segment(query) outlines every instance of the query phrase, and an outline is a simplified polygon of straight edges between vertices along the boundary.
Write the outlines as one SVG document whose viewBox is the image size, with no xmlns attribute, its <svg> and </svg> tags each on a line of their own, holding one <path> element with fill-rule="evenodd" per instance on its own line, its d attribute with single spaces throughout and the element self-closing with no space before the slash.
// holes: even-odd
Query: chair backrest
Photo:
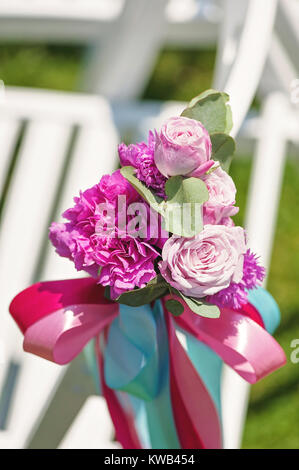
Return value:
<svg viewBox="0 0 299 470">
<path fill-rule="evenodd" d="M 19 447 L 24 446 L 61 377 L 64 369 L 23 353 L 21 336 L 7 314 L 9 302 L 16 293 L 37 279 L 57 279 L 76 276 L 72 267 L 55 255 L 47 240 L 47 228 L 51 219 L 56 219 L 63 209 L 71 205 L 73 196 L 80 190 L 93 185 L 96 177 L 112 171 L 116 166 L 116 154 L 117 136 L 107 101 L 99 97 L 42 91 L 7 89 L 5 100 L 1 104 L 1 120 L 0 145 L 1 177 L 4 199 L 1 204 L 2 212 L 0 233 L 1 337 L 5 358 L 4 364 L 0 365 L 0 448 L 4 438 L 6 446 Z"/>
</svg>

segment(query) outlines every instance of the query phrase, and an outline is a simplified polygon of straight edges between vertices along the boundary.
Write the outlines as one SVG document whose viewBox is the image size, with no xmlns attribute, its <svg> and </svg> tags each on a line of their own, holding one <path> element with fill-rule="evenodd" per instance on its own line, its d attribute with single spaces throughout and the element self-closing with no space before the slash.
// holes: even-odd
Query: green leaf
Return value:
<svg viewBox="0 0 299 470">
<path fill-rule="evenodd" d="M 179 236 L 190 237 L 194 236 L 200 232 L 203 228 L 202 213 L 202 204 L 208 200 L 209 194 L 206 186 L 204 182 L 197 178 L 184 178 L 181 176 L 173 176 L 166 182 L 165 191 L 168 198 L 164 208 L 164 226 L 166 230 Z"/>
<path fill-rule="evenodd" d="M 220 316 L 220 312 L 219 308 L 215 305 L 209 304 L 199 299 L 197 299 L 190 297 L 185 296 L 185 295 L 178 291 L 180 295 L 184 300 L 192 311 L 197 314 L 204 317 L 211 318 L 217 318 Z"/>
<path fill-rule="evenodd" d="M 168 199 L 168 200 L 173 198 L 179 192 L 183 179 L 183 177 L 178 175 L 177 176 L 173 176 L 169 178 L 166 182 L 165 187 L 165 193 Z"/>
<path fill-rule="evenodd" d="M 168 311 L 175 316 L 177 316 L 181 315 L 184 311 L 184 306 L 178 300 L 172 299 L 170 299 L 166 301 L 165 305 Z"/>
<path fill-rule="evenodd" d="M 143 288 L 128 291 L 120 295 L 116 300 L 118 303 L 136 307 L 144 305 L 150 303 L 160 297 L 166 294 L 168 290 L 168 285 L 164 279 L 161 275 L 158 275 L 153 279 Z"/>
<path fill-rule="evenodd" d="M 167 180 L 165 187 L 165 192 L 168 198 L 167 200 L 167 204 L 176 203 L 182 204 L 185 203 L 197 203 L 201 204 L 208 200 L 209 194 L 206 186 L 204 182 L 200 179 L 192 177 L 188 178 L 184 178 L 181 176 L 173 176 Z"/>
<path fill-rule="evenodd" d="M 182 112 L 182 116 L 197 120 L 201 122 L 210 134 L 215 133 L 229 133 L 232 128 L 232 115 L 230 106 L 226 103 L 229 101 L 229 96 L 225 93 L 210 89 L 192 99 L 187 108 Z"/>
<path fill-rule="evenodd" d="M 221 168 L 228 172 L 235 149 L 235 142 L 233 138 L 226 134 L 220 133 L 215 133 L 210 136 L 212 144 L 212 159 L 220 162 Z"/>
<path fill-rule="evenodd" d="M 195 235 L 201 231 L 203 227 L 202 216 L 202 204 L 208 200 L 209 194 L 206 186 L 204 182 L 197 178 L 184 178 L 181 176 L 174 176 L 167 181 L 165 188 L 166 194 L 168 198 L 167 202 L 153 194 L 152 191 L 136 178 L 134 168 L 130 166 L 121 168 L 121 173 L 138 192 L 151 207 L 163 216 L 163 229 L 180 236 L 191 237 Z"/>
<path fill-rule="evenodd" d="M 220 314 L 220 310 L 218 306 L 211 304 L 203 302 L 201 306 L 199 308 L 199 315 L 210 318 L 219 318 Z"/>
<path fill-rule="evenodd" d="M 136 190 L 142 197 L 153 209 L 163 215 L 163 209 L 164 203 L 163 199 L 157 196 L 139 180 L 137 178 L 135 175 L 136 169 L 131 166 L 122 167 L 120 171 L 123 177 L 127 179 L 127 180 Z"/>
</svg>

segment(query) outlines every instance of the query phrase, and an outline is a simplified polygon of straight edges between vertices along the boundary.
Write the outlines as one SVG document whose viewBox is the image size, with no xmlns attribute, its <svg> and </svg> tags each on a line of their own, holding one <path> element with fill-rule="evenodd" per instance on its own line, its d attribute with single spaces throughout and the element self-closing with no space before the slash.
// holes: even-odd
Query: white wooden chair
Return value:
<svg viewBox="0 0 299 470">
<path fill-rule="evenodd" d="M 81 189 L 91 186 L 102 174 L 111 172 L 116 167 L 116 148 L 118 140 L 116 131 L 112 121 L 109 105 L 105 99 L 93 96 L 17 89 L 7 89 L 5 99 L 0 105 L 1 113 L 0 157 L 2 186 L 6 187 L 14 160 L 15 164 L 3 206 L 0 237 L 1 332 L 1 341 L 4 351 L 4 364 L 0 364 L 0 447 L 24 447 L 38 423 L 65 371 L 65 367 L 60 367 L 23 353 L 21 335 L 7 314 L 8 305 L 15 294 L 38 278 L 49 279 L 73 277 L 75 273 L 70 264 L 59 259 L 46 241 L 49 222 L 58 216 L 64 208 L 71 205 L 73 196 Z M 19 149 L 15 148 L 22 121 L 26 123 Z"/>
<path fill-rule="evenodd" d="M 101 118 L 110 114 L 106 102 L 99 98 L 78 97 L 82 104 L 86 101 L 86 115 L 96 107 L 99 113 L 86 123 L 82 116 L 81 105 L 75 103 L 77 97 L 39 92 L 26 93 L 8 90 L 4 117 L 3 134 L 6 144 L 0 147 L 8 154 L 15 141 L 20 119 L 28 119 L 32 122 L 25 134 L 16 167 L 5 207 L 3 236 L 0 240 L 1 273 L 0 282 L 14 278 L 13 283 L 9 281 L 3 302 L 32 280 L 37 273 L 44 278 L 50 278 L 73 275 L 73 269 L 52 253 L 43 264 L 35 251 L 32 258 L 31 246 L 39 246 L 42 254 L 43 236 L 39 229 L 41 224 L 45 228 L 53 214 L 55 204 L 57 212 L 68 205 L 71 197 L 77 190 L 84 178 L 83 186 L 94 183 L 95 148 L 102 148 L 102 154 L 115 155 L 115 132 L 110 120 Z M 276 4 L 276 0 L 249 0 L 248 11 L 236 16 L 236 21 L 232 23 L 230 12 L 240 9 L 240 2 L 236 0 L 227 0 L 225 20 L 223 24 L 222 46 L 218 55 L 215 83 L 221 83 L 231 97 L 235 125 L 232 133 L 237 134 L 258 86 L 270 44 Z M 19 390 L 22 383 L 21 373 L 13 400 L 16 405 L 7 421 L 7 430 L 0 434 L 1 442 L 12 447 L 24 446 L 37 423 L 42 410 L 59 382 L 60 374 L 55 366 L 48 365 L 47 376 L 42 390 L 38 390 L 32 399 L 37 399 L 38 394 L 44 394 L 41 407 L 28 406 L 28 412 L 21 411 L 23 402 Z M 58 181 L 61 173 L 63 158 L 53 161 L 53 155 L 65 153 L 67 137 L 73 124 L 94 129 L 85 132 L 85 135 L 92 134 L 96 144 L 86 137 L 76 143 L 74 154 L 78 156 L 71 161 L 67 180 L 59 200 L 51 204 L 44 211 L 43 202 L 27 191 L 32 185 L 30 180 L 22 177 L 24 173 L 35 175 L 41 172 L 39 187 L 41 192 L 47 181 L 47 174 L 51 168 L 52 181 Z M 249 387 L 226 367 L 223 379 L 223 403 L 225 447 L 238 447 L 240 443 Z M 22 362 L 29 370 L 26 381 L 24 372 L 25 397 L 29 396 L 28 385 L 31 373 L 37 376 L 47 366 L 36 358 L 25 359 L 13 344 L 20 343 L 20 339 L 15 340 L 15 332 L 9 331 L 5 341 L 10 345 L 7 355 L 11 361 L 10 371 L 6 382 L 12 381 L 17 369 L 15 365 Z M 61 446 L 72 447 L 72 441 L 82 443 L 80 447 L 88 446 L 89 435 L 85 432 L 79 434 L 83 418 L 85 423 L 91 408 L 87 403 Z M 263 256 L 267 264 L 269 253 L 276 212 L 272 210 L 266 235 L 256 239 L 252 247 Z M 149 128 L 160 123 L 163 118 L 182 109 L 182 102 L 158 107 L 161 112 L 158 118 L 151 113 L 143 120 Z M 33 227 L 34 221 L 38 221 L 36 233 L 24 233 L 24 242 L 22 246 L 22 264 L 14 250 L 7 250 L 7 246 L 15 246 L 20 227 Z M 258 194 L 259 206 L 268 190 L 268 184 L 256 187 L 257 183 L 253 182 L 254 194 Z M 250 234 L 258 228 L 250 216 L 251 208 L 257 203 L 251 198 L 247 228 Z M 277 108 L 282 98 L 274 98 L 265 109 L 265 122 L 270 115 L 269 108 Z M 22 207 L 16 206 L 13 195 L 22 184 Z M 276 191 L 278 196 L 282 165 L 278 164 L 275 171 Z M 82 153 L 89 156 L 93 162 L 90 166 L 82 165 L 79 159 Z M 109 130 L 104 126 L 102 135 L 95 135 L 95 126 L 105 122 Z M 32 206 L 32 215 L 25 221 L 24 206 Z M 110 172 L 115 162 L 111 156 L 111 161 L 105 163 L 105 171 Z M 49 134 L 57 135 L 45 147 L 44 142 Z M 282 160 L 282 147 L 280 143 L 277 161 Z M 46 155 L 43 164 L 38 158 L 41 151 Z M 256 162 L 261 161 L 261 150 L 257 151 Z M 23 273 L 16 276 L 15 269 L 16 264 Z M 264 152 L 266 144 L 264 137 L 260 142 L 258 149 L 264 144 Z M 53 201 L 56 189 L 49 187 Z M 113 90 L 107 94 L 113 95 L 117 89 L 115 81 Z M 18 432 L 12 429 L 20 421 Z M 90 174 L 82 175 L 82 169 L 88 173 L 90 167 Z M 265 227 L 261 224 L 260 228 L 265 234 Z M 3 304 L 2 311 L 6 311 L 7 305 Z M 5 375 L 2 367 L 2 384 Z M 15 253 L 15 264 L 11 256 Z M 135 112 L 132 121 L 137 118 Z M 103 402 L 99 396 L 98 403 Z M 11 285 L 15 286 L 11 293 Z"/>
</svg>

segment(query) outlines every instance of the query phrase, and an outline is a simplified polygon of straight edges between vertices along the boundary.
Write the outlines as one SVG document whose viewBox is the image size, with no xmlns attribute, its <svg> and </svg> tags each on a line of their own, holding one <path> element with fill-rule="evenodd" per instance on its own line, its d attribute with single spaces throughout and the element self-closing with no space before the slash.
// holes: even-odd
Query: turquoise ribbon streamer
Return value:
<svg viewBox="0 0 299 470">
<path fill-rule="evenodd" d="M 105 379 L 108 386 L 113 389 L 125 391 L 131 395 L 131 403 L 135 413 L 135 421 L 144 446 L 152 448 L 180 448 L 175 426 L 170 399 L 169 380 L 168 340 L 161 301 L 157 301 L 152 309 L 149 305 L 138 307 L 130 307 L 120 304 L 120 314 L 113 322 L 110 327 L 108 341 L 105 350 Z"/>
<path fill-rule="evenodd" d="M 280 324 L 280 311 L 278 305 L 274 299 L 269 292 L 267 292 L 263 287 L 259 287 L 248 291 L 248 302 L 252 304 L 260 314 L 263 320 L 266 330 L 272 335 Z"/>
<path fill-rule="evenodd" d="M 186 337 L 186 350 L 190 360 L 203 381 L 211 396 L 218 411 L 220 418 L 221 416 L 221 398 L 220 394 L 221 376 L 223 361 L 210 347 L 199 341 L 189 333 L 179 329 Z"/>
</svg>

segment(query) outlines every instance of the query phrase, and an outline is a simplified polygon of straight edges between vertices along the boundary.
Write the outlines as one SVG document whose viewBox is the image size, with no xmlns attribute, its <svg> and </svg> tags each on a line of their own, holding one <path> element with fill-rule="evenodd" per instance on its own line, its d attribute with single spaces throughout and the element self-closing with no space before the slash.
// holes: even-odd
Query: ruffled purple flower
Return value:
<svg viewBox="0 0 299 470">
<path fill-rule="evenodd" d="M 243 277 L 242 281 L 245 285 L 248 290 L 252 289 L 262 284 L 265 277 L 265 268 L 258 264 L 258 256 L 249 249 L 248 249 L 244 259 L 243 273 Z"/>
<path fill-rule="evenodd" d="M 222 307 L 232 308 L 234 310 L 240 309 L 242 305 L 247 303 L 247 293 L 242 283 L 236 284 L 238 283 L 231 283 L 228 287 L 211 296 L 208 297 L 207 300 L 209 302 L 216 305 L 221 308 Z"/>
<path fill-rule="evenodd" d="M 125 206 L 123 210 L 127 211 L 128 205 L 134 202 L 141 202 L 140 196 L 121 174 L 119 169 L 110 176 L 104 175 L 98 184 L 80 193 L 79 197 L 74 198 L 75 203 L 73 207 L 64 212 L 63 216 L 67 219 L 68 223 L 53 223 L 50 228 L 50 239 L 60 256 L 68 258 L 73 261 L 77 270 L 83 270 L 99 280 L 100 284 L 111 287 L 111 297 L 115 298 L 125 291 L 134 289 L 134 287 L 144 287 L 156 274 L 154 267 L 154 261 L 159 255 L 157 248 L 163 246 L 163 241 L 158 237 L 152 237 L 149 227 L 146 226 L 141 238 L 126 228 L 120 229 L 119 219 L 122 215 L 118 210 L 118 195 L 126 196 Z M 133 219 L 133 215 L 127 217 L 127 224 Z M 102 210 L 100 204 L 105 204 L 106 211 Z"/>
<path fill-rule="evenodd" d="M 262 282 L 265 276 L 265 269 L 258 264 L 258 257 L 248 249 L 244 256 L 243 273 L 242 279 L 240 283 L 232 283 L 226 288 L 211 296 L 207 297 L 207 301 L 220 307 L 228 307 L 238 311 L 243 305 L 247 303 L 248 294 L 248 290 L 253 289 L 262 284 Z"/>
<path fill-rule="evenodd" d="M 121 166 L 125 166 L 130 165 L 137 169 L 136 175 L 138 179 L 146 184 L 146 186 L 154 190 L 157 195 L 163 198 L 165 197 L 165 190 L 164 192 L 165 184 L 167 179 L 161 174 L 156 165 L 154 160 L 155 142 L 155 135 L 150 130 L 148 139 L 148 143 L 142 142 L 127 146 L 123 143 L 119 145 L 118 149 Z"/>
</svg>

